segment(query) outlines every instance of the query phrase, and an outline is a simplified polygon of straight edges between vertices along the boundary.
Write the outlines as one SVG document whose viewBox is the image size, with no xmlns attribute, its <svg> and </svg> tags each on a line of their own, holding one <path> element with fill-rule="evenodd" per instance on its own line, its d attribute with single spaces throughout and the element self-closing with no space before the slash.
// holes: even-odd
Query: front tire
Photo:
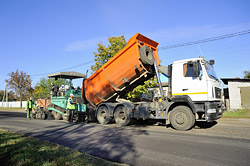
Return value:
<svg viewBox="0 0 250 166">
<path fill-rule="evenodd" d="M 180 130 L 185 131 L 190 129 L 194 126 L 195 122 L 195 117 L 190 108 L 186 106 L 176 106 L 170 113 L 170 122 L 173 128 L 177 130 Z"/>
</svg>

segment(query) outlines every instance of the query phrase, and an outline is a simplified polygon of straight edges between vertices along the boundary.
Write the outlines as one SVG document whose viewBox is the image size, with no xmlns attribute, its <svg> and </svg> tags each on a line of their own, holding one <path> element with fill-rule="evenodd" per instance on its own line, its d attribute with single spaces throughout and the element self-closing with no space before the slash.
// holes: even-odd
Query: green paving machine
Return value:
<svg viewBox="0 0 250 166">
<path fill-rule="evenodd" d="M 81 97 L 81 93 L 82 89 L 79 87 L 73 87 L 72 80 L 75 79 L 82 79 L 86 78 L 86 75 L 81 73 L 75 72 L 58 72 L 60 73 L 56 73 L 50 74 L 48 76 L 49 78 L 53 78 L 56 80 L 60 78 L 61 79 L 65 79 L 69 80 L 69 84 L 67 85 L 53 86 L 53 88 L 51 88 L 51 98 L 50 103 L 47 108 L 44 115 L 46 116 L 42 119 L 45 119 L 45 117 L 49 119 L 51 117 L 57 120 L 68 120 L 69 118 L 69 112 L 67 109 L 67 102 L 70 95 L 71 94 L 75 95 L 74 96 L 73 98 L 74 102 L 78 102 L 75 105 L 75 109 L 76 107 L 74 118 L 75 121 L 84 121 L 87 116 L 86 115 L 86 105 L 82 103 Z"/>
</svg>

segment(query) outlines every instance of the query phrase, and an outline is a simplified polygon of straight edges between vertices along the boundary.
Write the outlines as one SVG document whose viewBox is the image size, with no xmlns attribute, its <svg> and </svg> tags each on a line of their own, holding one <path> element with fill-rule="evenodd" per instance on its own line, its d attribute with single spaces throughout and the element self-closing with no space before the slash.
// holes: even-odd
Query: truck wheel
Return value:
<svg viewBox="0 0 250 166">
<path fill-rule="evenodd" d="M 153 65 L 154 63 L 153 51 L 147 46 L 142 46 L 144 47 L 141 47 L 139 51 L 141 60 L 143 64 L 148 65 Z"/>
<path fill-rule="evenodd" d="M 195 120 L 194 114 L 192 112 L 189 107 L 185 106 L 176 106 L 170 113 L 170 122 L 173 128 L 175 128 L 177 130 L 183 130 L 183 131 L 191 129 L 194 126 Z"/>
<path fill-rule="evenodd" d="M 131 121 L 131 117 L 129 115 L 129 110 L 124 106 L 118 106 L 115 110 L 114 116 L 115 120 L 116 123 L 121 126 L 125 126 L 129 124 Z"/>
<path fill-rule="evenodd" d="M 100 124 L 107 124 L 111 122 L 112 121 L 112 117 L 109 116 L 107 107 L 106 106 L 102 106 L 98 108 L 97 113 L 97 119 Z"/>
<path fill-rule="evenodd" d="M 58 113 L 59 112 L 54 112 L 54 116 L 55 120 L 61 120 L 62 118 L 62 114 Z"/>
<path fill-rule="evenodd" d="M 46 115 L 43 111 L 41 114 L 41 119 L 44 120 L 46 119 Z"/>
<path fill-rule="evenodd" d="M 69 120 L 69 116 L 63 115 L 62 114 L 62 119 L 66 121 L 68 121 Z"/>
</svg>

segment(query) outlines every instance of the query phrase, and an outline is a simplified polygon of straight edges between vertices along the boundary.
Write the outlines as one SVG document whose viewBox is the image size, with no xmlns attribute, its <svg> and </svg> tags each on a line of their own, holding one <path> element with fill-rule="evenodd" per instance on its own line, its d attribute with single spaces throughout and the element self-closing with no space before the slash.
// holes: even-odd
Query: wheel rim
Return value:
<svg viewBox="0 0 250 166">
<path fill-rule="evenodd" d="M 177 124 L 181 125 L 186 123 L 187 119 L 187 115 L 185 113 L 181 112 L 180 112 L 176 114 L 175 120 Z"/>
<path fill-rule="evenodd" d="M 107 117 L 107 112 L 103 110 L 104 111 L 101 111 L 100 115 L 102 119 L 103 117 L 104 121 Z"/>
<path fill-rule="evenodd" d="M 118 113 L 118 116 L 119 120 L 125 121 L 126 119 L 126 115 L 124 111 L 122 110 L 121 109 Z"/>
<path fill-rule="evenodd" d="M 68 120 L 69 116 L 64 115 L 62 116 L 63 120 Z"/>
<path fill-rule="evenodd" d="M 148 60 L 151 61 L 152 60 L 152 56 L 149 51 L 146 51 L 146 55 Z"/>
</svg>

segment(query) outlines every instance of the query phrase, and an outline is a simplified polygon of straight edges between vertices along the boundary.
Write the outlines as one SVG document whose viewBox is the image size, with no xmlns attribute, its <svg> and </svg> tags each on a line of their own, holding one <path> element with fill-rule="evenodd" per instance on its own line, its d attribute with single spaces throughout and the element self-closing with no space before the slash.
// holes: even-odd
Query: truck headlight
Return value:
<svg viewBox="0 0 250 166">
<path fill-rule="evenodd" d="M 209 109 L 208 108 L 207 113 L 216 113 L 216 109 Z"/>
</svg>

